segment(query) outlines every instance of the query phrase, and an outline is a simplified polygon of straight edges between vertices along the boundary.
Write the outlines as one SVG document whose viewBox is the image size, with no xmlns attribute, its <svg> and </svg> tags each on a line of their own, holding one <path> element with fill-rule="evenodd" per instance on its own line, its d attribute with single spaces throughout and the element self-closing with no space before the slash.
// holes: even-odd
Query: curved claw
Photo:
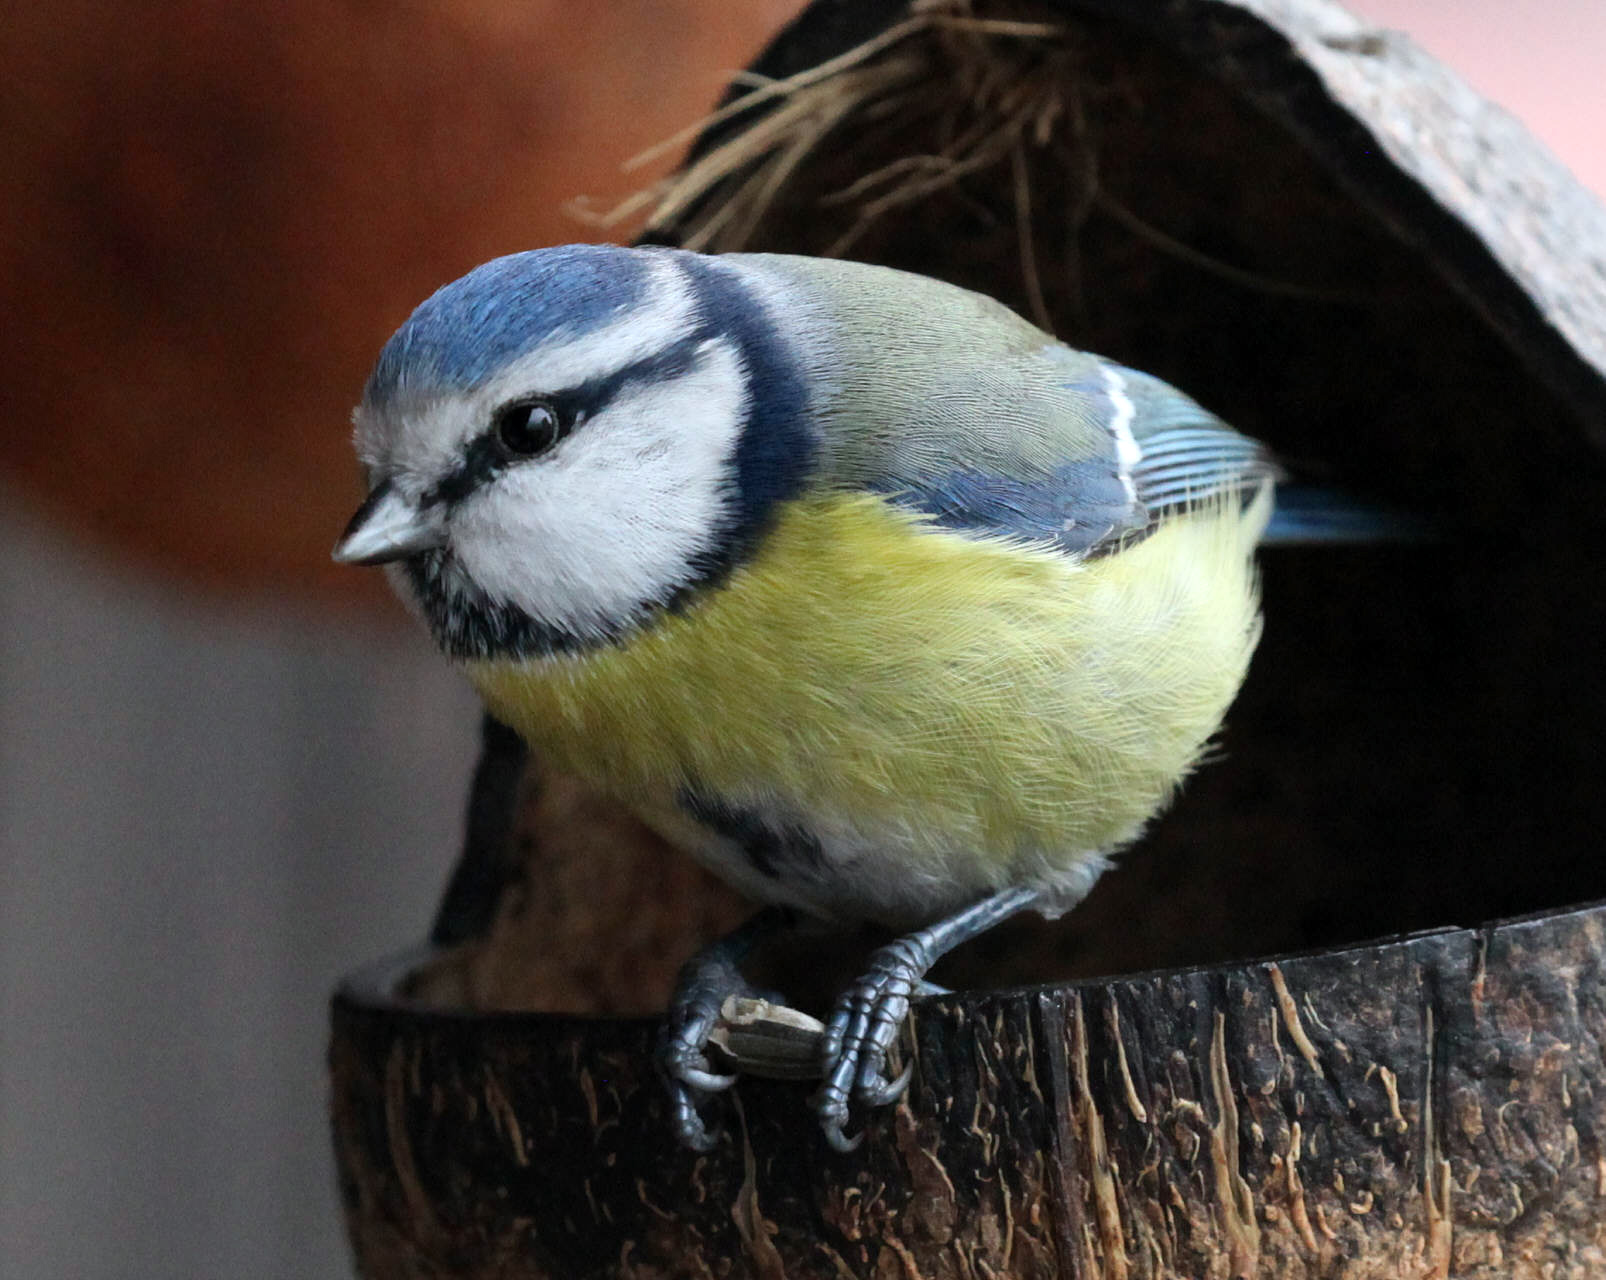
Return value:
<svg viewBox="0 0 1606 1280">
<path fill-rule="evenodd" d="M 826 1140 L 833 1149 L 844 1154 L 855 1149 L 863 1141 L 863 1133 L 851 1139 L 844 1132 L 849 1113 L 847 1079 L 839 1063 L 837 1070 L 824 1081 L 809 1103 L 820 1123 Z"/>
<path fill-rule="evenodd" d="M 704 1093 L 720 1092 L 736 1083 L 737 1075 L 713 1072 L 703 1051 L 718 1014 L 692 1005 L 674 1010 L 661 1035 L 658 1053 L 661 1067 L 670 1077 Z"/>
<path fill-rule="evenodd" d="M 729 1074 L 715 1073 L 689 1063 L 674 1063 L 670 1069 L 673 1077 L 693 1089 L 704 1094 L 714 1094 L 728 1090 L 737 1083 L 740 1075 L 733 1073 Z"/>
<path fill-rule="evenodd" d="M 841 1154 L 847 1154 L 857 1149 L 865 1139 L 863 1131 L 850 1138 L 845 1133 L 846 1111 L 844 1107 L 841 1114 L 821 1115 L 822 1127 L 825 1139 L 834 1150 Z"/>
<path fill-rule="evenodd" d="M 855 1095 L 868 1106 L 877 1107 L 889 1105 L 901 1098 L 907 1089 L 913 1074 L 913 1062 L 905 1066 L 902 1072 L 894 1079 L 880 1078 L 873 1087 L 861 1084 Z"/>
</svg>

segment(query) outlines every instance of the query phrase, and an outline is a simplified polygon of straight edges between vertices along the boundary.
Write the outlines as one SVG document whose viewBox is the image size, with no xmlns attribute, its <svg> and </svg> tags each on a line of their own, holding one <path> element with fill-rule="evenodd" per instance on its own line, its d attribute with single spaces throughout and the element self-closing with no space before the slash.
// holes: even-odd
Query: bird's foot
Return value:
<svg viewBox="0 0 1606 1280">
<path fill-rule="evenodd" d="M 690 959 L 681 969 L 659 1045 L 658 1060 L 668 1082 L 673 1127 L 682 1144 L 701 1153 L 712 1149 L 716 1138 L 704 1122 L 699 1110 L 709 1098 L 732 1087 L 739 1076 L 715 1070 L 707 1057 L 707 1044 L 727 997 L 753 993 L 725 948 L 718 943 Z"/>
<path fill-rule="evenodd" d="M 838 998 L 822 1039 L 822 1073 L 825 1080 L 811 1102 L 829 1144 L 839 1152 L 850 1152 L 862 1142 L 863 1134 L 850 1139 L 845 1132 L 851 1099 L 874 1108 L 895 1102 L 907 1088 L 913 1069 L 912 1062 L 896 1077 L 889 1077 L 884 1070 L 888 1053 L 907 1014 L 911 997 L 936 991 L 922 977 L 939 956 L 926 930 L 894 941 L 872 954 L 868 971 Z"/>
</svg>

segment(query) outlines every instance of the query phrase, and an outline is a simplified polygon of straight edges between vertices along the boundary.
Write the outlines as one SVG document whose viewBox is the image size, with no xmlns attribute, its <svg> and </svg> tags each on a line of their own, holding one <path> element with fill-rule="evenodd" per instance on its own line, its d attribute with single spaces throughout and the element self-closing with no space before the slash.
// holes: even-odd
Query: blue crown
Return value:
<svg viewBox="0 0 1606 1280">
<path fill-rule="evenodd" d="M 523 252 L 491 260 L 438 290 L 423 302 L 383 347 L 363 396 L 369 404 L 382 405 L 407 389 L 468 391 L 478 386 L 506 364 L 558 331 L 577 336 L 596 330 L 639 303 L 645 291 L 648 272 L 644 254 L 616 246 L 579 244 Z"/>
</svg>

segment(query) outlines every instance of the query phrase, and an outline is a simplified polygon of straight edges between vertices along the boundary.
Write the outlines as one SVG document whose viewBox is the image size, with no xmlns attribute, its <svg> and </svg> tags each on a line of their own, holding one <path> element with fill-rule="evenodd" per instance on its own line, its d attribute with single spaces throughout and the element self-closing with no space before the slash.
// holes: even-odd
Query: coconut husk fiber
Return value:
<svg viewBox="0 0 1606 1280">
<path fill-rule="evenodd" d="M 431 958 L 353 984 L 336 1003 L 335 1112 L 348 1215 L 368 1275 L 595 1275 L 1582 1276 L 1606 1272 L 1606 969 L 1606 880 L 1597 740 L 1606 712 L 1601 642 L 1606 616 L 1606 212 L 1513 122 L 1408 43 L 1314 0 L 813 4 L 734 87 L 677 175 L 643 194 L 651 239 L 702 249 L 840 254 L 935 275 L 996 296 L 1062 337 L 1168 379 L 1277 451 L 1298 474 L 1430 519 L 1434 537 L 1395 546 L 1264 553 L 1265 639 L 1215 752 L 1169 811 L 1066 921 L 1000 928 L 950 958 L 936 976 L 961 993 L 919 1005 L 903 1049 L 917 1064 L 913 1089 L 850 1158 L 827 1154 L 802 1105 L 807 1085 L 746 1080 L 717 1110 L 726 1138 L 705 1158 L 672 1148 L 650 1059 L 651 1025 L 618 1016 L 659 1010 L 684 955 L 744 913 L 735 897 L 598 803 L 543 775 L 505 731 L 489 729 L 465 858 L 443 909 Z M 863 959 L 857 945 L 771 957 L 773 979 L 807 1007 Z"/>
</svg>

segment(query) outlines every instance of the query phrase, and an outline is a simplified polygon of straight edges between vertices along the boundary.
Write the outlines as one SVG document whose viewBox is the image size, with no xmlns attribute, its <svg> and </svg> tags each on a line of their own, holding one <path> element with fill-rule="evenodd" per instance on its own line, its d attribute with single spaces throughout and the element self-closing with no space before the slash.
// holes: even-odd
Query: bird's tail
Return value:
<svg viewBox="0 0 1606 1280">
<path fill-rule="evenodd" d="M 1285 483 L 1277 487 L 1275 509 L 1260 541 L 1263 546 L 1335 545 L 1423 541 L 1432 539 L 1433 530 L 1427 521 L 1409 513 L 1367 504 L 1332 489 Z"/>
</svg>

